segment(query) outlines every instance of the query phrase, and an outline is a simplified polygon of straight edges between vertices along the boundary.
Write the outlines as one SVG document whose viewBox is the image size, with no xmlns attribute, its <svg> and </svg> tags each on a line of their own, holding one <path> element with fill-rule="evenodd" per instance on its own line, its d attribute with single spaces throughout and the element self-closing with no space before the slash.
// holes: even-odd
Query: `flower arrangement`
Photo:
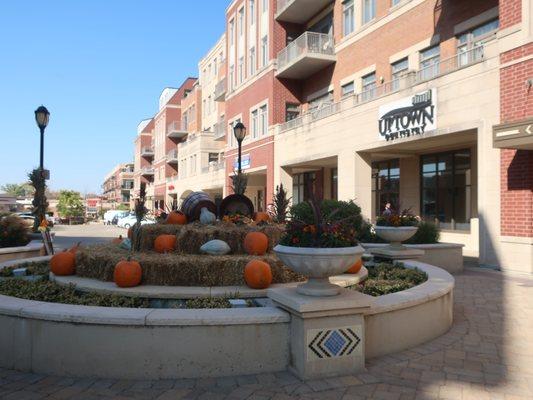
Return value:
<svg viewBox="0 0 533 400">
<path fill-rule="evenodd" d="M 225 215 L 222 219 L 223 222 L 232 223 L 236 225 L 242 225 L 251 224 L 252 220 L 246 216 L 241 214 L 231 214 L 229 215 Z"/>
<path fill-rule="evenodd" d="M 420 218 L 416 216 L 408 209 L 404 209 L 399 213 L 395 211 L 392 211 L 388 214 L 384 214 L 376 218 L 376 225 L 379 226 L 398 227 L 415 226 L 419 226 Z"/>
<path fill-rule="evenodd" d="M 291 220 L 287 223 L 285 233 L 280 242 L 283 246 L 298 247 L 331 248 L 352 247 L 357 245 L 357 228 L 361 222 L 360 208 L 352 202 L 333 201 L 329 200 L 318 204 L 315 200 L 300 204 L 291 209 Z M 310 207 L 312 214 L 308 213 Z M 332 209 L 332 205 L 337 207 Z"/>
</svg>

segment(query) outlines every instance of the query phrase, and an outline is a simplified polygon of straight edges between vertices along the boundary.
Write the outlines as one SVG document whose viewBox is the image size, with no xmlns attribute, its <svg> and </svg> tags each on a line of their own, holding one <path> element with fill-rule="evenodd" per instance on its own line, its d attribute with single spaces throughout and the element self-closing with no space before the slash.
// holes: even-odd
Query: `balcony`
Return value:
<svg viewBox="0 0 533 400">
<path fill-rule="evenodd" d="M 173 139 L 180 139 L 187 135 L 187 125 L 182 121 L 177 121 L 170 123 L 167 127 L 167 137 Z"/>
<path fill-rule="evenodd" d="M 144 176 L 154 176 L 154 168 L 152 167 L 146 167 L 141 170 L 141 174 Z"/>
<path fill-rule="evenodd" d="M 217 83 L 215 87 L 214 98 L 215 101 L 221 102 L 225 101 L 225 97 L 227 88 L 227 80 L 225 76 L 224 78 Z"/>
<path fill-rule="evenodd" d="M 310 110 L 296 118 L 279 125 L 279 131 L 280 133 L 301 127 L 335 114 L 341 111 L 367 103 L 390 94 L 404 90 L 419 84 L 476 64 L 484 60 L 484 47 L 481 45 L 460 53 L 452 57 L 437 62 L 418 71 L 411 71 L 396 79 L 368 89 L 360 93 L 351 95 L 344 98 L 340 101 L 335 103 L 328 103 L 316 109 Z"/>
<path fill-rule="evenodd" d="M 153 147 L 143 147 L 141 150 L 141 156 L 146 158 L 150 158 L 154 157 L 154 151 Z"/>
<path fill-rule="evenodd" d="M 221 141 L 225 140 L 226 136 L 226 124 L 225 120 L 221 121 L 220 121 L 214 125 L 214 140 L 217 141 Z"/>
<path fill-rule="evenodd" d="M 322 69 L 336 62 L 336 58 L 333 37 L 327 34 L 312 32 L 306 32 L 299 37 L 278 53 L 278 69 L 276 75 L 278 78 L 301 79 L 305 79 Z"/>
<path fill-rule="evenodd" d="M 169 164 L 178 164 L 178 152 L 176 149 L 171 151 L 167 154 L 166 162 Z"/>
<path fill-rule="evenodd" d="M 275 16 L 276 20 L 286 22 L 301 24 L 308 22 L 312 17 L 325 8 L 328 4 L 332 3 L 332 0 L 277 0 L 277 12 Z"/>
</svg>

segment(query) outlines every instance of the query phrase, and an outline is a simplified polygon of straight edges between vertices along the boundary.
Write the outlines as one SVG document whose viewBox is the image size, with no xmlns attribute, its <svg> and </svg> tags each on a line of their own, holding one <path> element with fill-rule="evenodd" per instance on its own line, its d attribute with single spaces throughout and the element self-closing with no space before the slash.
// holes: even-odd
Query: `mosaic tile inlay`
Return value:
<svg viewBox="0 0 533 400">
<path fill-rule="evenodd" d="M 335 357 L 350 356 L 358 346 L 361 341 L 360 336 L 356 335 L 357 328 L 353 327 L 348 327 L 325 330 L 313 330 L 308 333 L 308 348 L 312 353 L 315 356 L 321 359 Z"/>
</svg>

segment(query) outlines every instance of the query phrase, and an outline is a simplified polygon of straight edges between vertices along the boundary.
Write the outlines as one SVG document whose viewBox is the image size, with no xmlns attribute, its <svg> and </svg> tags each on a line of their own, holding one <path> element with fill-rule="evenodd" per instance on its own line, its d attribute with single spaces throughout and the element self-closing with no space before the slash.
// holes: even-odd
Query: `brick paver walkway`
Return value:
<svg viewBox="0 0 533 400">
<path fill-rule="evenodd" d="M 477 400 L 494 399 L 533 399 L 533 279 L 506 276 L 500 273 L 469 269 L 463 274 L 456 276 L 455 303 L 455 321 L 452 329 L 444 336 L 415 349 L 379 359 L 371 360 L 367 363 L 368 371 L 358 375 L 332 379 L 303 382 L 288 373 L 267 374 L 216 379 L 143 381 L 76 379 L 29 374 L 0 369 L 0 398 L 17 400 L 34 399 L 74 399 L 78 400 L 107 399 L 157 399 L 161 400 L 188 399 L 324 399 L 473 399 Z M 394 341 L 394 332 L 389 333 Z"/>
</svg>

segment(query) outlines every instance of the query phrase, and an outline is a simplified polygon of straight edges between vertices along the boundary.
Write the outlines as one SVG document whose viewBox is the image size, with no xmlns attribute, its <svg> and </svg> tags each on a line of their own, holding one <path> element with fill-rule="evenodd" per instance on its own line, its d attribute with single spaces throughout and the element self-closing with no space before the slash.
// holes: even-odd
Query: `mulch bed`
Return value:
<svg viewBox="0 0 533 400">
<path fill-rule="evenodd" d="M 273 283 L 285 283 L 299 281 L 303 281 L 304 277 L 293 272 L 287 268 L 271 253 L 259 257 L 240 254 L 217 256 L 179 253 L 161 254 L 150 251 L 135 253 L 132 258 L 141 264 L 143 271 L 143 284 L 148 285 L 181 286 L 222 286 L 245 285 L 243 274 L 245 265 L 252 259 L 259 259 L 265 261 L 271 266 L 273 277 Z M 81 248 L 77 253 L 77 263 L 76 272 L 78 276 L 97 279 L 104 281 L 113 281 L 113 271 L 117 262 L 127 258 L 130 254 L 127 250 L 121 249 L 118 245 L 110 244 L 105 244 Z M 165 226 L 165 229 L 176 228 Z M 179 234 L 184 234 L 183 229 Z"/>
</svg>

